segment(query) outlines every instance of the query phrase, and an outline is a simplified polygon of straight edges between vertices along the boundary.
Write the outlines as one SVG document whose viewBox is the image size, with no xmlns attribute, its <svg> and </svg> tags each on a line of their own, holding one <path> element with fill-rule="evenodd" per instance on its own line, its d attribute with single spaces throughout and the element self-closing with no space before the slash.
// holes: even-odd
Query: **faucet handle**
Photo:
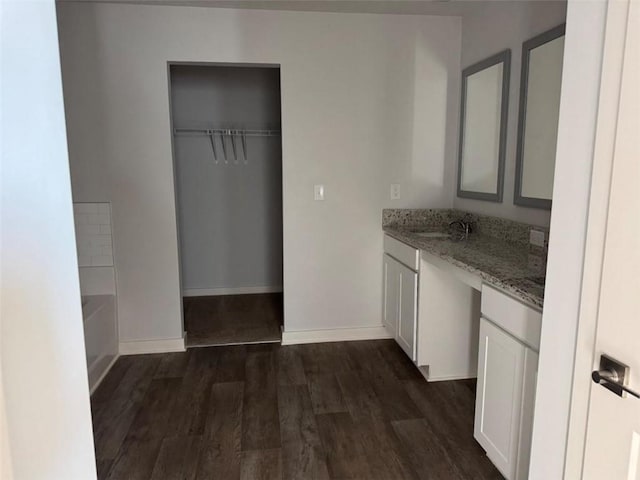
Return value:
<svg viewBox="0 0 640 480">
<path fill-rule="evenodd" d="M 475 231 L 477 223 L 476 218 L 475 216 L 469 213 L 466 213 L 463 218 L 462 221 L 465 225 L 465 230 L 469 233 Z"/>
</svg>

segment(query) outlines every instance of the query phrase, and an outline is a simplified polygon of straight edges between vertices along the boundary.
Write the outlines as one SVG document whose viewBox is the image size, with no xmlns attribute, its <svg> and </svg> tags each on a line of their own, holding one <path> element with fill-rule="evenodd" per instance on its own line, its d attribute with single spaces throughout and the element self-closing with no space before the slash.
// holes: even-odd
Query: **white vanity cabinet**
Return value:
<svg viewBox="0 0 640 480">
<path fill-rule="evenodd" d="M 394 335 L 394 339 L 398 328 L 400 310 L 399 309 L 400 279 L 399 266 L 402 264 L 387 254 L 383 254 L 383 322 L 388 332 Z"/>
<path fill-rule="evenodd" d="M 397 333 L 396 339 L 400 345 L 410 358 L 415 362 L 416 358 L 417 311 L 418 274 L 403 265 L 400 265 L 400 309 Z"/>
<path fill-rule="evenodd" d="M 482 296 L 478 368 L 474 437 L 486 451 L 487 455 L 507 480 L 525 480 L 528 475 L 537 371 L 541 318 L 540 312 L 495 289 L 483 285 Z"/>
<path fill-rule="evenodd" d="M 390 236 L 384 235 L 384 292 L 383 321 L 389 332 L 417 366 L 428 381 L 450 380 L 477 377 L 477 385 L 474 436 L 501 473 L 509 480 L 526 480 L 528 476 L 542 314 L 540 310 L 522 302 L 506 293 L 484 283 L 481 276 L 453 264 L 427 250 L 421 251 Z"/>
<path fill-rule="evenodd" d="M 412 360 L 416 360 L 417 303 L 418 289 L 418 276 L 416 272 L 389 255 L 385 253 L 384 258 L 384 321 L 388 331 L 393 333 L 396 340 L 401 347 Z"/>
<path fill-rule="evenodd" d="M 438 260 L 422 253 L 417 249 L 385 234 L 384 240 L 383 275 L 383 321 L 388 331 L 429 381 L 446 380 L 475 377 L 476 373 L 479 308 L 478 292 L 451 273 L 434 264 Z"/>
</svg>

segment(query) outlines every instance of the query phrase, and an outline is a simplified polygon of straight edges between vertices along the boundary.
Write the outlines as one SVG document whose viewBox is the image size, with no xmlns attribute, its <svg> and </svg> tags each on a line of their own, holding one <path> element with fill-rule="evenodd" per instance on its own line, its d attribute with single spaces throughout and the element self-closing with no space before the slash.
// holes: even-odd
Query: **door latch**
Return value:
<svg viewBox="0 0 640 480">
<path fill-rule="evenodd" d="M 593 371 L 591 376 L 593 381 L 598 384 L 603 386 L 617 395 L 624 398 L 626 393 L 640 399 L 640 394 L 628 388 L 626 384 L 629 378 L 629 367 L 607 355 L 602 354 L 600 360 L 599 370 Z"/>
</svg>

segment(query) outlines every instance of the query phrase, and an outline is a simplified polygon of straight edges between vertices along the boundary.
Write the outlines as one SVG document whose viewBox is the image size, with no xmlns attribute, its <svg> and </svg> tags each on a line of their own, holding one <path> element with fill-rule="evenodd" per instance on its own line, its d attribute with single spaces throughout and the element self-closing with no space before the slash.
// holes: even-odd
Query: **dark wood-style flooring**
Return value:
<svg viewBox="0 0 640 480">
<path fill-rule="evenodd" d="M 284 346 L 269 344 L 198 348 L 179 353 L 121 357 L 91 398 L 99 479 L 124 480 L 222 479 L 227 480 L 280 479 L 284 480 L 373 479 L 502 479 L 473 438 L 474 381 L 427 383 L 393 340 Z"/>
<path fill-rule="evenodd" d="M 279 342 L 281 338 L 281 331 L 280 326 L 282 322 L 283 308 L 282 293 L 270 293 L 268 294 L 255 294 L 199 297 L 184 297 L 183 302 L 185 329 L 187 333 L 187 347 L 199 346 L 224 345 L 244 343 Z"/>
</svg>

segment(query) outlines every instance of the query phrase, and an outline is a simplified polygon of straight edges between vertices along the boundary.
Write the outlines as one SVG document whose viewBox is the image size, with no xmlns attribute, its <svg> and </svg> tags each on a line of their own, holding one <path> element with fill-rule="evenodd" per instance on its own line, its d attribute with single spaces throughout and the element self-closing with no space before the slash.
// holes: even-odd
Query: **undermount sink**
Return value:
<svg viewBox="0 0 640 480">
<path fill-rule="evenodd" d="M 414 232 L 415 235 L 425 238 L 445 239 L 450 237 L 450 234 L 442 232 Z"/>
</svg>

